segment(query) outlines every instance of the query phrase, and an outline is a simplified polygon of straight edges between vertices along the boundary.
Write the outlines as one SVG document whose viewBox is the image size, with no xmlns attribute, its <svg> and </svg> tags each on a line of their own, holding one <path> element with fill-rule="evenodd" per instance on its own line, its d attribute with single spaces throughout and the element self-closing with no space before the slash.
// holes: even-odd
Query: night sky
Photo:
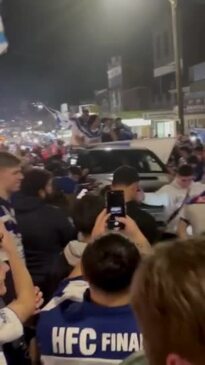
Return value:
<svg viewBox="0 0 205 365">
<path fill-rule="evenodd" d="M 151 24 L 154 8 L 154 3 L 158 0 L 16 0 L 3 0 L 3 13 L 7 36 L 10 43 L 10 48 L 8 54 L 0 57 L 0 97 L 35 100 L 39 100 L 55 104 L 64 101 L 75 103 L 80 101 L 92 99 L 94 89 L 106 88 L 106 64 L 110 57 L 117 54 L 135 54 L 136 56 L 140 53 L 141 57 L 146 57 L 147 48 L 151 46 Z"/>
</svg>

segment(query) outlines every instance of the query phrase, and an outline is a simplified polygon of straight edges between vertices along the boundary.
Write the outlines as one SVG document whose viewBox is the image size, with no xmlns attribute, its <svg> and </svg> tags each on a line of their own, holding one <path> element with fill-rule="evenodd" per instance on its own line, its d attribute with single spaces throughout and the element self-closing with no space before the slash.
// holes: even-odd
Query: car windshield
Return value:
<svg viewBox="0 0 205 365">
<path fill-rule="evenodd" d="M 129 165 L 135 167 L 139 173 L 164 173 L 165 171 L 164 165 L 161 162 L 151 151 L 145 150 L 136 150 L 97 150 L 87 151 L 79 154 L 78 164 L 85 168 L 88 168 L 91 174 L 105 174 L 112 173 L 119 167 L 125 165 Z"/>
</svg>

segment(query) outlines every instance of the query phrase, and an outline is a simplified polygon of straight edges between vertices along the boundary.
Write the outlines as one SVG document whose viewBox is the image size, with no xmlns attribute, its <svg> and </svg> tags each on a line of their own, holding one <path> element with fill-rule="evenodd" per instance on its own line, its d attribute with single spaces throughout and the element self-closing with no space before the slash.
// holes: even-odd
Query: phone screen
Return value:
<svg viewBox="0 0 205 365">
<path fill-rule="evenodd" d="M 110 215 L 110 217 L 108 221 L 108 228 L 112 230 L 115 229 L 123 229 L 124 227 L 122 223 L 117 222 L 116 217 L 125 217 L 126 215 L 126 208 L 124 196 L 124 192 L 122 191 L 112 191 L 107 193 L 107 202 L 106 200 L 107 211 Z"/>
</svg>

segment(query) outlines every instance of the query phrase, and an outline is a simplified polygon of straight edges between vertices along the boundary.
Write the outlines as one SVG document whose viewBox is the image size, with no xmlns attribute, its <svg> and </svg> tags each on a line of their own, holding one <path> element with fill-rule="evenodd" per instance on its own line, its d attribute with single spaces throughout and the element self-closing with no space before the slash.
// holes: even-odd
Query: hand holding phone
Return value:
<svg viewBox="0 0 205 365">
<path fill-rule="evenodd" d="M 109 191 L 107 194 L 106 198 L 106 202 L 107 214 L 109 214 L 110 215 L 107 223 L 109 231 L 110 230 L 120 230 L 124 229 L 124 224 L 120 222 L 115 218 L 124 217 L 126 216 L 126 206 L 124 196 L 124 192 L 122 191 Z"/>
</svg>

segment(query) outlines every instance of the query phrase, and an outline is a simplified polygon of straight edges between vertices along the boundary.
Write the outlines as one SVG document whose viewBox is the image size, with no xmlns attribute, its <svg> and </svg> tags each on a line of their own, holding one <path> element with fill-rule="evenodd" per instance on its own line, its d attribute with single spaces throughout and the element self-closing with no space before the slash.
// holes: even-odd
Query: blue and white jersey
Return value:
<svg viewBox="0 0 205 365">
<path fill-rule="evenodd" d="M 7 307 L 0 309 L 0 365 L 6 365 L 6 360 L 3 353 L 2 346 L 3 344 L 11 342 L 20 338 L 23 334 L 23 326 L 22 324 L 15 313 Z"/>
<path fill-rule="evenodd" d="M 90 145 L 88 144 L 95 143 L 99 143 L 101 142 L 103 129 L 102 126 L 99 126 L 95 131 L 88 129 L 90 128 L 79 119 L 77 119 L 72 121 L 72 132 L 71 145 L 75 146 L 79 145 L 79 144 L 76 138 L 77 137 L 83 138 L 85 144 Z"/>
<path fill-rule="evenodd" d="M 108 365 L 118 364 L 124 359 L 134 352 L 142 351 L 142 337 L 131 309 L 128 305 L 120 307 L 111 308 L 98 305 L 94 303 L 90 300 L 88 284 L 83 280 L 79 278 L 74 280 L 67 280 L 47 306 L 42 310 L 37 328 L 37 339 L 39 346 L 43 365 L 91 365 Z"/>
<path fill-rule="evenodd" d="M 0 199 L 0 219 L 5 225 L 8 231 L 13 235 L 15 243 L 16 243 L 17 249 L 21 258 L 24 259 L 24 251 L 22 241 L 22 237 L 19 231 L 18 226 L 16 219 L 15 212 L 10 202 L 1 198 Z M 0 249 L 0 259 L 3 261 L 8 261 L 8 259 L 7 255 L 4 251 Z"/>
</svg>

